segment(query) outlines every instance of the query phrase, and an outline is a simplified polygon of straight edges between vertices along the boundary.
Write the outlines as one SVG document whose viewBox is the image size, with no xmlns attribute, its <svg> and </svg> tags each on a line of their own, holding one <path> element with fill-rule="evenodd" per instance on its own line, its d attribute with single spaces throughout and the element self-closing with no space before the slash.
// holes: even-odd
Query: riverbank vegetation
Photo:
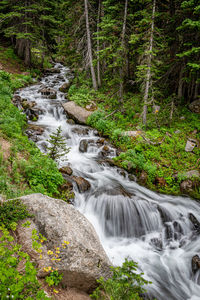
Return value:
<svg viewBox="0 0 200 300">
<path fill-rule="evenodd" d="M 1 171 L 0 186 L 1 194 L 7 198 L 10 198 L 35 192 L 38 192 L 53 196 L 59 195 L 58 187 L 64 182 L 62 175 L 58 170 L 55 162 L 47 156 L 42 154 L 33 142 L 29 141 L 24 132 L 27 125 L 26 120 L 26 115 L 11 103 L 12 94 L 15 89 L 31 83 L 31 79 L 30 75 L 19 75 L 10 74 L 4 71 L 0 71 L 0 128 L 1 150 L 0 163 Z"/>
</svg>

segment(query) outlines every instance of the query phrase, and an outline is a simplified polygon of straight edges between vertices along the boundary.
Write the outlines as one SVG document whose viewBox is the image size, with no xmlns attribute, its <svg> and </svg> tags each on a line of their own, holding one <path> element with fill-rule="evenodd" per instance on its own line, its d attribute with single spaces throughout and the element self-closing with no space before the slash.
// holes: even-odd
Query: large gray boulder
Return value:
<svg viewBox="0 0 200 300">
<path fill-rule="evenodd" d="M 31 227 L 25 227 L 19 226 L 17 232 L 20 242 L 33 259 L 37 261 L 39 270 L 39 276 L 43 277 L 48 274 L 44 271 L 44 267 L 50 266 L 54 269 L 58 268 L 59 273 L 63 273 L 62 285 L 69 287 L 75 287 L 83 291 L 90 292 L 97 286 L 96 280 L 100 277 L 108 278 L 110 275 L 110 262 L 105 253 L 101 245 L 98 237 L 93 227 L 85 217 L 71 205 L 65 203 L 64 201 L 48 197 L 41 194 L 31 194 L 33 195 L 24 196 L 19 199 L 26 205 L 28 209 L 34 216 L 31 220 Z M 36 229 L 41 234 L 46 237 L 47 241 L 44 242 L 42 249 L 42 256 L 35 254 L 32 248 L 32 241 L 31 237 L 32 229 Z M 48 254 L 49 249 L 55 253 L 56 246 L 60 248 L 57 254 L 57 260 L 51 260 L 52 256 Z M 65 241 L 69 242 L 70 244 L 65 246 Z"/>
<path fill-rule="evenodd" d="M 88 118 L 92 113 L 91 111 L 87 111 L 87 110 L 77 105 L 75 102 L 71 101 L 70 102 L 64 103 L 63 106 L 64 109 L 69 116 L 71 118 L 76 121 L 76 122 L 80 124 L 84 124 L 85 125 Z"/>
</svg>

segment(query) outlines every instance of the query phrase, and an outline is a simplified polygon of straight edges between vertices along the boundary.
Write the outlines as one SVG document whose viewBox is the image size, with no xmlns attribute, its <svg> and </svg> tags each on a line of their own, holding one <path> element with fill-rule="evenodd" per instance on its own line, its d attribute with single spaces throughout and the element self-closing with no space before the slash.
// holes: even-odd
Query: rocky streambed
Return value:
<svg viewBox="0 0 200 300">
<path fill-rule="evenodd" d="M 96 231 L 106 253 L 113 264 L 120 265 L 128 257 L 139 263 L 139 270 L 144 271 L 145 277 L 153 283 L 147 287 L 149 298 L 155 297 L 162 300 L 169 299 L 187 299 L 198 300 L 200 293 L 200 271 L 199 266 L 200 244 L 200 204 L 186 197 L 174 197 L 155 193 L 139 185 L 124 171 L 111 164 L 111 158 L 117 155 L 117 150 L 99 136 L 97 132 L 91 128 L 76 124 L 71 120 L 70 113 L 66 114 L 63 107 L 73 109 L 79 119 L 81 114 L 78 108 L 69 103 L 64 95 L 71 79 L 70 71 L 58 63 L 53 70 L 41 79 L 40 83 L 20 90 L 14 97 L 16 105 L 23 107 L 29 119 L 29 127 L 27 133 L 31 139 L 35 142 L 42 152 L 46 152 L 49 136 L 61 125 L 63 135 L 70 150 L 67 157 L 62 157 L 58 163 L 66 179 L 73 185 L 75 194 L 74 203 L 75 208 L 91 222 Z M 62 214 L 55 216 L 53 227 L 59 226 L 59 222 L 63 222 Z M 74 248 L 77 264 L 81 264 L 78 254 L 88 248 L 83 247 L 78 253 Z M 52 244 L 59 234 L 56 230 L 51 238 Z M 87 242 L 90 236 L 82 232 L 82 238 Z M 70 224 L 62 223 L 65 228 Z M 66 239 L 69 237 L 66 228 Z M 76 120 L 83 124 L 83 120 Z M 48 234 L 48 227 L 44 231 Z M 78 239 L 74 233 L 73 238 Z M 90 245 L 94 244 L 90 240 Z"/>
</svg>

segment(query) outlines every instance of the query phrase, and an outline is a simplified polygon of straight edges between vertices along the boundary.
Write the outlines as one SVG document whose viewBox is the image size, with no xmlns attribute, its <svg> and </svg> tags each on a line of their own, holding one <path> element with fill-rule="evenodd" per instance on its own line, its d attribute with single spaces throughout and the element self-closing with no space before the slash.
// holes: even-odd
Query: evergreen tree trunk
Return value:
<svg viewBox="0 0 200 300">
<path fill-rule="evenodd" d="M 99 33 L 99 27 L 101 12 L 101 0 L 99 0 L 98 9 L 97 27 L 97 78 L 99 88 L 101 85 L 101 80 L 100 65 L 100 53 L 99 55 L 100 49 Z"/>
<path fill-rule="evenodd" d="M 31 51 L 30 40 L 27 39 L 25 42 L 25 46 L 24 57 L 24 62 L 26 66 L 30 66 L 31 64 Z"/>
<path fill-rule="evenodd" d="M 183 80 L 184 66 L 182 66 L 179 74 L 178 89 L 178 97 L 179 99 L 183 97 Z"/>
<path fill-rule="evenodd" d="M 152 57 L 153 44 L 154 34 L 154 24 L 155 14 L 156 4 L 156 0 L 154 0 L 153 3 L 152 16 L 151 31 L 149 45 L 150 43 L 148 56 L 147 61 L 148 61 L 147 65 L 147 68 L 146 79 L 144 96 L 143 101 L 144 101 L 143 112 L 143 124 L 146 125 L 147 119 L 147 104 L 149 96 L 149 92 L 151 79 L 151 75 Z"/>
<path fill-rule="evenodd" d="M 97 86 L 97 84 L 95 72 L 93 62 L 92 51 L 91 38 L 89 22 L 88 7 L 88 1 L 86 0 L 84 0 L 85 8 L 86 25 L 87 37 L 87 44 L 89 59 L 90 68 L 91 72 L 92 80 L 93 84 L 93 88 L 96 90 L 98 89 Z"/>
<path fill-rule="evenodd" d="M 122 50 L 122 58 L 124 53 L 125 47 L 125 36 L 126 30 L 127 16 L 128 0 L 125 0 L 124 17 L 123 23 L 122 36 L 121 44 Z M 123 95 L 124 79 L 124 68 L 125 67 L 121 66 L 120 71 L 120 89 L 119 93 L 120 97 L 120 101 L 121 103 L 123 99 Z"/>
</svg>

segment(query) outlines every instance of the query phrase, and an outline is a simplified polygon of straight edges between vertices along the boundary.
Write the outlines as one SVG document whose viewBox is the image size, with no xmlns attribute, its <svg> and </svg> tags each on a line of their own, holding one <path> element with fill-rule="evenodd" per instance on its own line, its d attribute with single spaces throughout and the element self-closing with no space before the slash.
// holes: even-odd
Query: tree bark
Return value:
<svg viewBox="0 0 200 300">
<path fill-rule="evenodd" d="M 98 89 L 97 86 L 97 84 L 95 72 L 93 62 L 92 49 L 91 40 L 91 36 L 89 22 L 88 5 L 88 1 L 86 0 L 84 0 L 85 10 L 86 23 L 87 39 L 87 44 L 89 59 L 90 68 L 91 72 L 93 87 L 96 91 Z"/>
<path fill-rule="evenodd" d="M 25 64 L 26 66 L 30 66 L 31 64 L 31 53 L 30 40 L 27 39 L 25 43 L 24 59 Z"/>
<path fill-rule="evenodd" d="M 183 80 L 184 66 L 182 66 L 179 74 L 179 78 L 178 89 L 178 97 L 179 99 L 183 97 Z"/>
<path fill-rule="evenodd" d="M 124 15 L 123 26 L 122 31 L 121 46 L 122 50 L 121 57 L 125 56 L 123 55 L 125 51 L 124 52 L 125 48 L 125 37 L 126 29 L 127 17 L 128 1 L 129 0 L 125 0 Z M 119 89 L 120 102 L 124 101 L 123 100 L 124 81 L 124 68 L 125 67 L 121 66 L 120 71 L 120 91 Z"/>
<path fill-rule="evenodd" d="M 100 48 L 99 33 L 100 28 L 99 27 L 100 20 L 101 14 L 101 0 L 99 0 L 98 11 L 97 26 L 97 78 L 99 88 L 101 85 L 101 80 L 100 65 Z"/>
<path fill-rule="evenodd" d="M 146 125 L 147 119 L 147 103 L 149 96 L 149 91 L 151 78 L 151 74 L 152 56 L 153 45 L 154 33 L 154 24 L 155 14 L 156 4 L 156 0 L 154 0 L 153 3 L 152 16 L 151 31 L 150 36 L 150 40 L 149 52 L 147 60 L 148 61 L 147 66 L 146 81 L 145 85 L 145 89 L 143 101 L 144 102 L 142 118 L 143 118 L 143 124 Z"/>
</svg>

